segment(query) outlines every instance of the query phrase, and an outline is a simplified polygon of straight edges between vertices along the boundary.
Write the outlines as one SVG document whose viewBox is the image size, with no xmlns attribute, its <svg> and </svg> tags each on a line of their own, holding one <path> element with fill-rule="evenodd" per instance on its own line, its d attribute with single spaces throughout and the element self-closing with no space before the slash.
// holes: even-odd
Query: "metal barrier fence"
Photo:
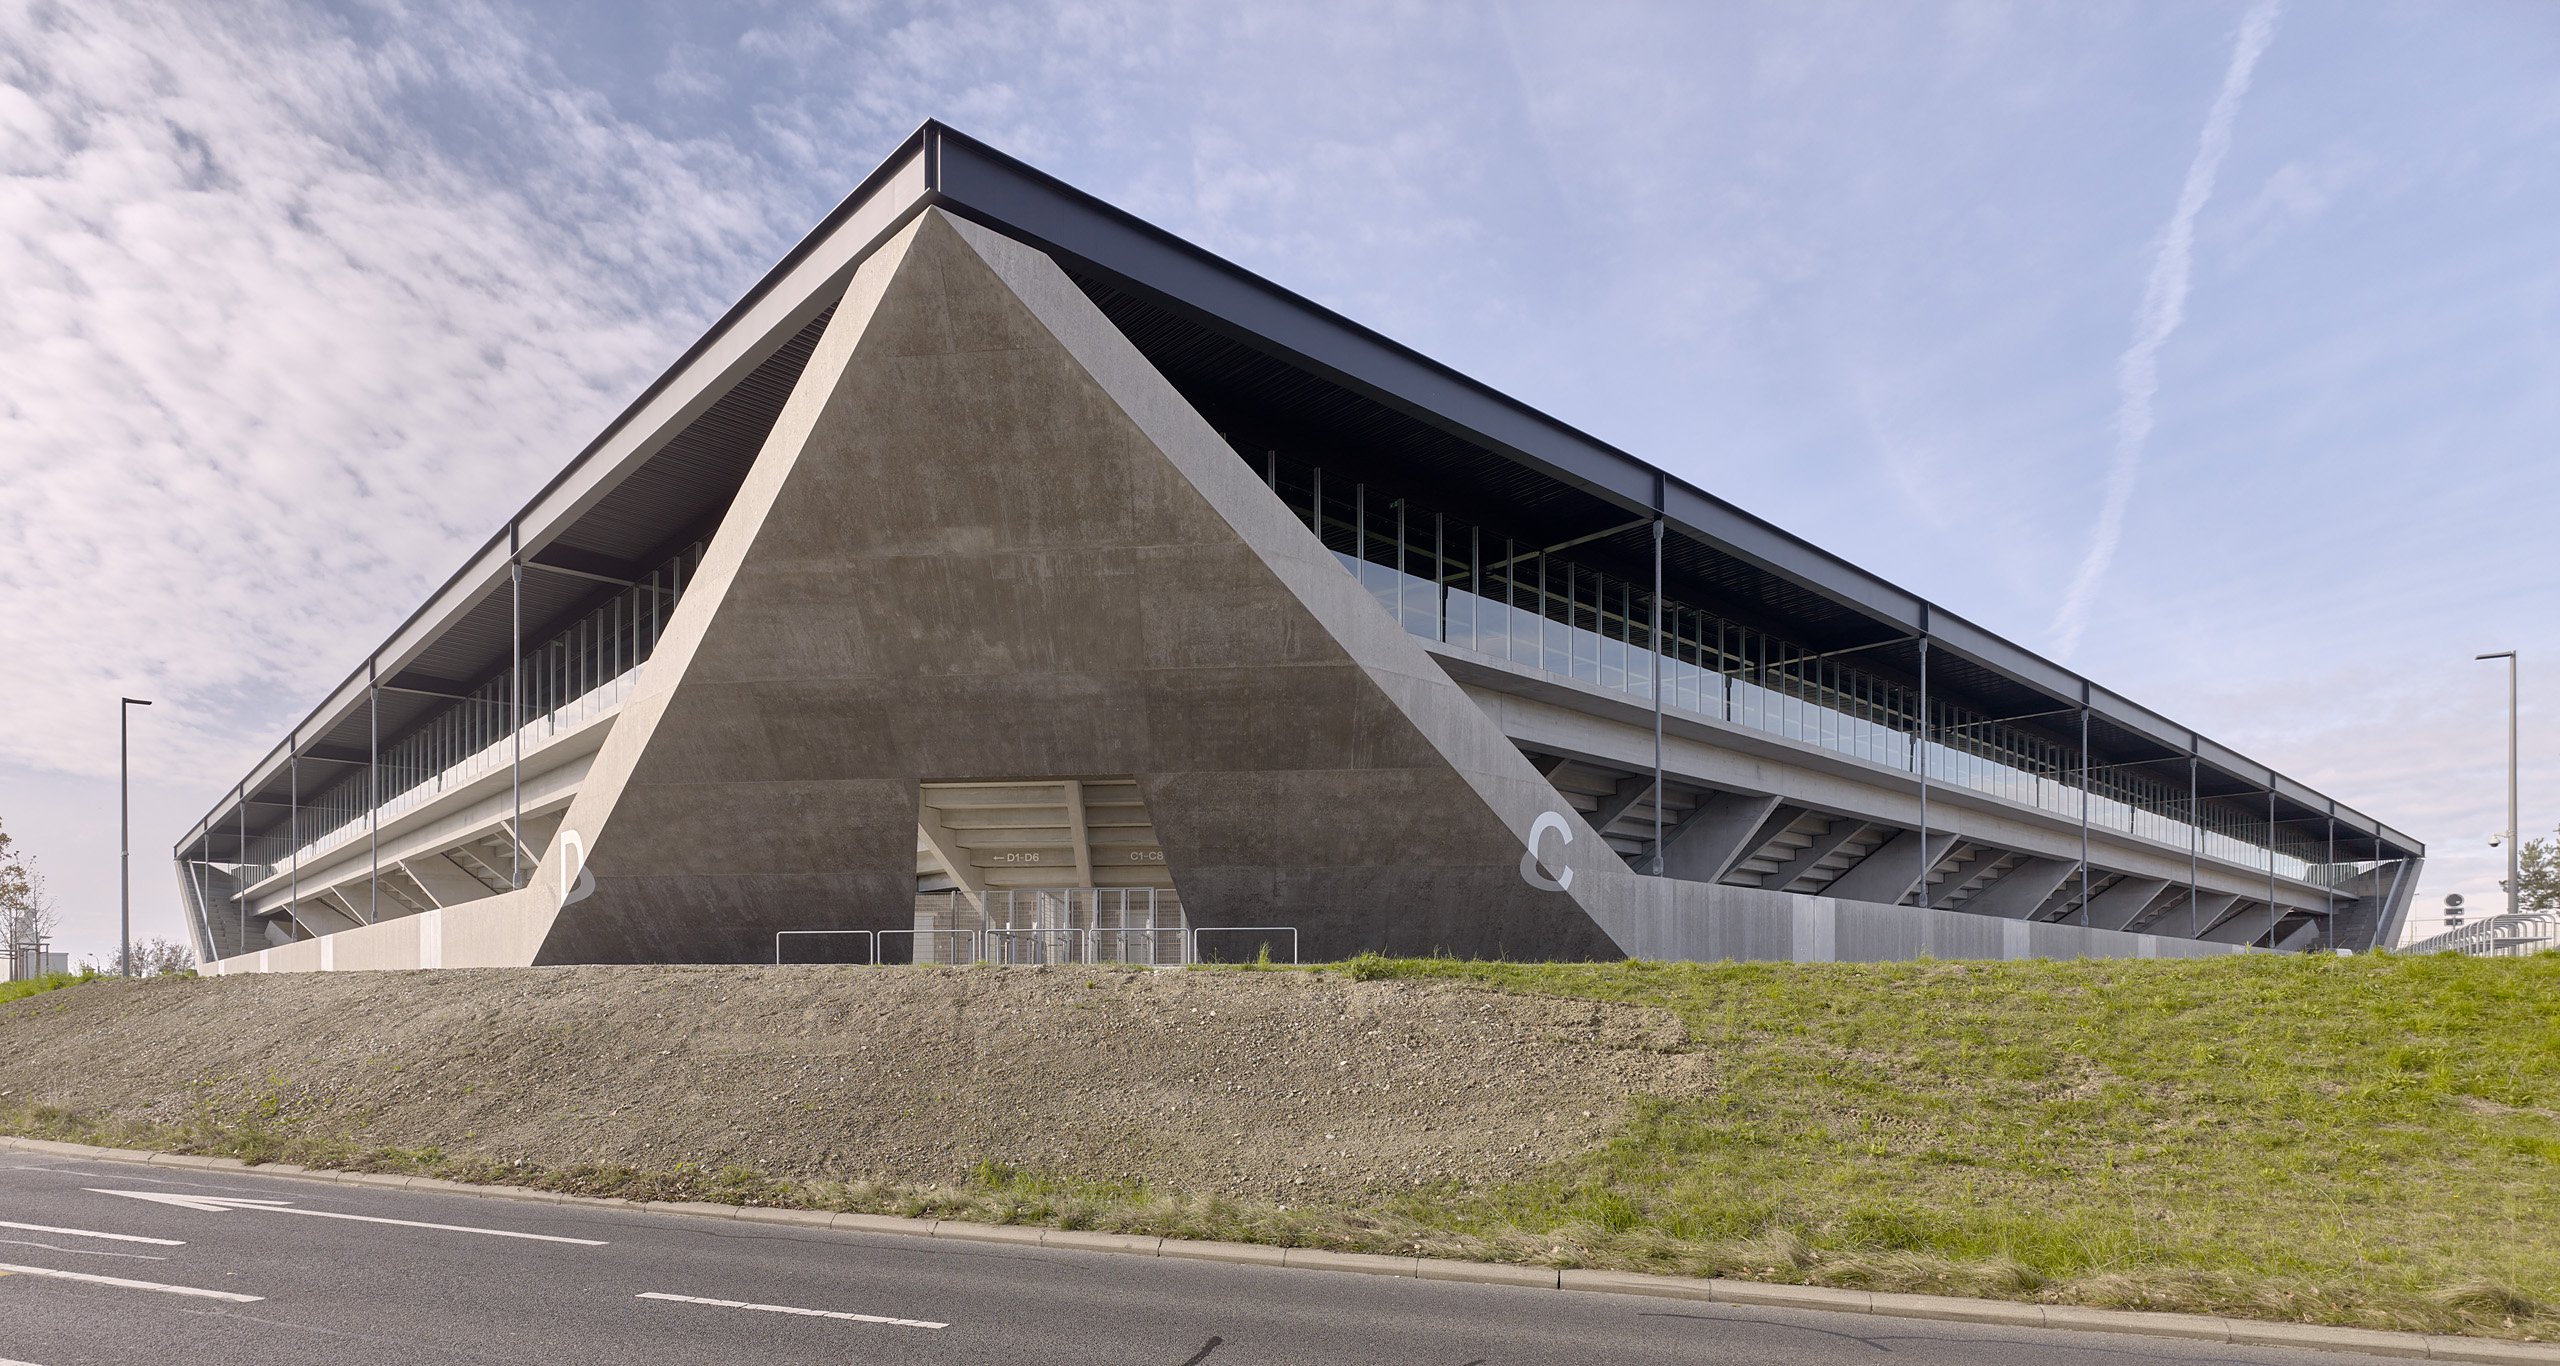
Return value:
<svg viewBox="0 0 2560 1366">
<path fill-rule="evenodd" d="M 1048 966 L 1119 964 L 1165 967 L 1188 966 L 1210 961 L 1252 961 L 1286 936 L 1288 964 L 1300 963 L 1298 930 L 1292 926 L 1113 926 L 1035 925 L 898 929 L 788 930 L 775 933 L 774 964 L 784 964 L 786 938 L 836 936 L 859 938 L 863 944 L 862 965 L 982 963 L 1013 966 Z M 1263 935 L 1241 959 L 1205 958 L 1200 944 L 1202 936 Z"/>
<path fill-rule="evenodd" d="M 1188 961 L 1187 929 L 1179 896 L 1170 887 L 1005 889 L 976 892 L 948 891 L 919 894 L 914 919 L 919 932 L 975 931 L 975 952 L 982 961 L 1019 965 L 1120 963 L 1176 967 Z M 956 961 L 942 953 L 959 945 L 919 939 L 919 961 Z"/>
</svg>

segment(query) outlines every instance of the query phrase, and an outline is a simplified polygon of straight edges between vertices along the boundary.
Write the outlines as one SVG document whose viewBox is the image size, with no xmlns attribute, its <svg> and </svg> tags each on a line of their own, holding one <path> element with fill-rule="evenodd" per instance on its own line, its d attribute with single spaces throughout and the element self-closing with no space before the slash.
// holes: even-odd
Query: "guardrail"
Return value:
<svg viewBox="0 0 2560 1366">
<path fill-rule="evenodd" d="M 777 932 L 775 936 L 774 963 L 778 966 L 783 964 L 783 939 L 794 936 L 859 936 L 865 940 L 865 965 L 878 965 L 879 959 L 877 932 L 865 929 L 836 929 L 832 930 L 789 930 Z"/>
<path fill-rule="evenodd" d="M 902 936 L 907 942 L 906 963 L 960 964 L 974 962 L 1025 966 L 1114 963 L 1159 966 L 1191 966 L 1202 962 L 1202 935 L 1266 935 L 1257 953 L 1285 934 L 1289 964 L 1300 963 L 1298 929 L 1293 926 L 1131 927 L 992 927 L 984 929 L 845 929 L 780 931 L 775 933 L 774 964 L 784 964 L 784 940 L 791 937 L 852 936 L 864 940 L 864 966 L 888 965 L 892 942 Z M 1175 941 L 1176 963 L 1159 962 L 1159 948 L 1168 935 Z M 1144 947 L 1144 954 L 1132 954 L 1132 941 Z"/>
<path fill-rule="evenodd" d="M 987 955 L 978 930 L 953 928 L 949 929 L 889 929 L 875 932 L 880 953 L 887 953 L 887 943 L 894 937 L 903 936 L 910 942 L 906 963 L 964 964 L 984 960 Z M 929 959 L 923 958 L 919 951 L 929 944 L 939 948 L 950 947 L 957 952 L 939 953 Z M 875 955 L 875 963 L 885 961 Z"/>
<path fill-rule="evenodd" d="M 1220 927 L 1197 927 L 1190 930 L 1188 964 L 1199 964 L 1202 960 L 1199 947 L 1200 936 L 1207 934 L 1259 934 L 1268 935 L 1287 934 L 1289 944 L 1289 961 L 1293 966 L 1299 963 L 1298 930 L 1293 926 L 1224 926 Z"/>
</svg>

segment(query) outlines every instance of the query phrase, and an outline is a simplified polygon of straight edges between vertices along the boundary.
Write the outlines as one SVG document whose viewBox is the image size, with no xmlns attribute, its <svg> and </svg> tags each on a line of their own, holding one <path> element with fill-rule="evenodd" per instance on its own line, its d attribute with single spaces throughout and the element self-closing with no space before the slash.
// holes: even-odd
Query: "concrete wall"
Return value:
<svg viewBox="0 0 2560 1366">
<path fill-rule="evenodd" d="M 1427 655 L 1390 621 L 1046 256 L 933 212 L 861 268 L 566 821 L 586 846 L 593 895 L 559 912 L 539 961 L 762 961 L 776 929 L 894 927 L 911 923 L 918 784 L 1136 774 L 1183 901 L 1214 923 L 1294 924 L 1312 957 L 1364 950 L 1555 957 L 1616 956 L 1618 948 L 1571 896 L 1522 881 L 1519 839 L 1499 800 L 1533 817 L 1553 792 Z"/>
<path fill-rule="evenodd" d="M 1643 878 L 1619 889 L 1627 903 L 1621 934 L 1631 956 L 1671 960 L 1740 960 L 1814 962 L 1893 961 L 1920 958 L 1991 960 L 2096 957 L 2151 958 L 2207 957 L 2246 951 L 2237 947 L 2178 938 L 1842 900 L 1757 889 Z"/>
</svg>

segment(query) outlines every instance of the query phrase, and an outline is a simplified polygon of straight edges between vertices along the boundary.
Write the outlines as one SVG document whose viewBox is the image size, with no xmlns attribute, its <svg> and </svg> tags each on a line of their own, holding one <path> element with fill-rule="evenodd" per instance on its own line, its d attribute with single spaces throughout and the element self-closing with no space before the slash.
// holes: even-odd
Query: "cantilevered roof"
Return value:
<svg viewBox="0 0 2560 1366">
<path fill-rule="evenodd" d="M 372 685 L 382 683 L 384 741 L 506 665 L 510 563 L 524 563 L 524 639 L 538 641 L 718 522 L 857 264 L 919 212 L 937 206 L 1047 251 L 1212 421 L 1281 413 L 1439 490 L 1462 490 L 1480 505 L 1598 531 L 1659 515 L 1670 529 L 1665 572 L 1718 602 L 1775 623 L 1817 649 L 1866 647 L 1881 666 L 1928 638 L 1932 685 L 2009 712 L 2087 706 L 2101 763 L 2202 759 L 2205 795 L 2271 794 L 2283 822 L 2338 821 L 2346 857 L 2422 856 L 2419 842 L 1937 606 L 1639 459 L 936 122 L 919 128 L 376 649 L 178 843 L 179 856 L 218 857 L 246 813 L 251 834 L 273 829 L 281 815 L 289 757 L 360 764 L 372 723 L 365 706 Z M 1648 531 L 1618 532 L 1619 555 L 1650 554 Z"/>
</svg>

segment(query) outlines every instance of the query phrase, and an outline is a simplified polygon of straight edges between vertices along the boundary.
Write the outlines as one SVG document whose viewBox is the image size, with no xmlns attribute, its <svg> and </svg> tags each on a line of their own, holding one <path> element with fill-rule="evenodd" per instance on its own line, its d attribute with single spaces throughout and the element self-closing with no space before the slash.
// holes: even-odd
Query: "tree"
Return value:
<svg viewBox="0 0 2560 1366">
<path fill-rule="evenodd" d="M 2519 910 L 2527 911 L 2560 909 L 2560 830 L 2552 836 L 2526 840 L 2518 851 L 2518 894 L 2516 903 Z"/>
<path fill-rule="evenodd" d="M 17 849 L 14 839 L 0 826 L 0 949 L 47 940 L 58 926 L 58 912 L 32 859 Z"/>
<path fill-rule="evenodd" d="M 132 947 L 134 976 L 147 976 L 186 972 L 195 967 L 194 953 L 187 945 L 164 938 L 153 938 L 137 942 Z M 124 974 L 123 949 L 108 954 L 107 964 L 93 968 L 102 975 L 119 976 Z"/>
</svg>

